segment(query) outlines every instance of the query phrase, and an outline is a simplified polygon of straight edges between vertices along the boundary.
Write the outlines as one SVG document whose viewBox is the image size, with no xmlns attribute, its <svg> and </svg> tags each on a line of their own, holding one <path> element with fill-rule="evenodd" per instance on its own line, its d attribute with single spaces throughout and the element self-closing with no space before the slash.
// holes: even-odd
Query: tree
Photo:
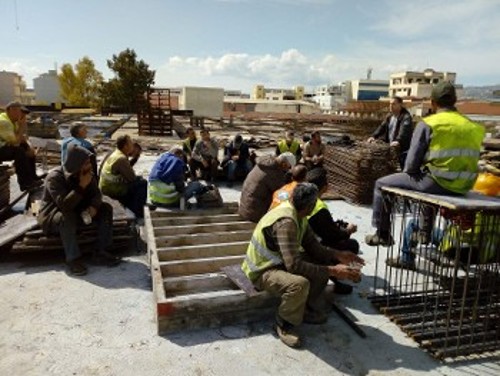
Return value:
<svg viewBox="0 0 500 376">
<path fill-rule="evenodd" d="M 103 76 L 95 67 L 94 62 L 85 55 L 73 68 L 70 63 L 62 65 L 61 72 L 58 76 L 61 89 L 62 96 L 68 105 L 74 106 L 97 107 L 100 102 L 100 93 L 102 89 L 103 81 Z"/>
<path fill-rule="evenodd" d="M 101 92 L 105 107 L 117 107 L 127 112 L 132 113 L 137 112 L 137 100 L 154 82 L 155 71 L 149 69 L 149 65 L 142 60 L 137 61 L 137 55 L 133 49 L 127 49 L 118 55 L 113 55 L 112 59 L 107 61 L 107 66 L 114 72 L 115 77 L 105 83 Z"/>
</svg>

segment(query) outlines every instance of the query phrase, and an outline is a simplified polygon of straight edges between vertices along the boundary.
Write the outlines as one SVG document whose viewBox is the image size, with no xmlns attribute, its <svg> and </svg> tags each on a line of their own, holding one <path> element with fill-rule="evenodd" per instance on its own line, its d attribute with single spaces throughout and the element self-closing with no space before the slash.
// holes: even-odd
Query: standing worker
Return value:
<svg viewBox="0 0 500 376">
<path fill-rule="evenodd" d="M 325 146 L 322 142 L 320 132 L 315 130 L 311 135 L 311 140 L 305 144 L 303 156 L 304 162 L 309 170 L 318 167 L 322 167 L 323 163 L 325 150 Z"/>
</svg>

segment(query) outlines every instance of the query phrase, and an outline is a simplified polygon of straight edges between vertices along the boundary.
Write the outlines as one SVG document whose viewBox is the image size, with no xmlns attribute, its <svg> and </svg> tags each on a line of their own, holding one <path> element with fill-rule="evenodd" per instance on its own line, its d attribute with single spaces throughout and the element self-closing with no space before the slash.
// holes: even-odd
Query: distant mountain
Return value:
<svg viewBox="0 0 500 376">
<path fill-rule="evenodd" d="M 464 93 L 463 97 L 469 99 L 484 99 L 482 100 L 488 99 L 490 100 L 495 99 L 500 100 L 500 84 L 497 85 L 481 86 L 474 86 L 464 87 Z"/>
</svg>

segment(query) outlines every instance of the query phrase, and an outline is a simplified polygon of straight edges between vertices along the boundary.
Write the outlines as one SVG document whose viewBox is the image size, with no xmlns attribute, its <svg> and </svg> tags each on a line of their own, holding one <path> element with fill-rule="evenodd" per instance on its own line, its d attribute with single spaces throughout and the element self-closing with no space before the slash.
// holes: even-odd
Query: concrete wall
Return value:
<svg viewBox="0 0 500 376">
<path fill-rule="evenodd" d="M 195 87 L 183 87 L 179 100 L 179 110 L 193 110 L 194 116 L 203 117 L 212 117 L 217 118 L 223 116 L 224 88 Z"/>
</svg>

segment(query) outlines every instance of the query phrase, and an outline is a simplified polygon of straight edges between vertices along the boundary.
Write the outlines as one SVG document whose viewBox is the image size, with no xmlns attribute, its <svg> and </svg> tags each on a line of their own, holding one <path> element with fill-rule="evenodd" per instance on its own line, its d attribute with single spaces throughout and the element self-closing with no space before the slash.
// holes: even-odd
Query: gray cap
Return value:
<svg viewBox="0 0 500 376">
<path fill-rule="evenodd" d="M 457 100 L 455 87 L 451 82 L 447 81 L 443 81 L 435 85 L 434 86 L 431 93 L 431 99 L 435 101 L 438 105 L 449 106 L 453 106 Z"/>
<path fill-rule="evenodd" d="M 24 106 L 21 102 L 17 101 L 12 101 L 8 103 L 5 108 L 6 108 L 7 111 L 9 108 L 13 108 L 18 107 L 20 108 L 22 112 L 27 113 L 31 112 L 29 110 L 29 109 Z"/>
</svg>

